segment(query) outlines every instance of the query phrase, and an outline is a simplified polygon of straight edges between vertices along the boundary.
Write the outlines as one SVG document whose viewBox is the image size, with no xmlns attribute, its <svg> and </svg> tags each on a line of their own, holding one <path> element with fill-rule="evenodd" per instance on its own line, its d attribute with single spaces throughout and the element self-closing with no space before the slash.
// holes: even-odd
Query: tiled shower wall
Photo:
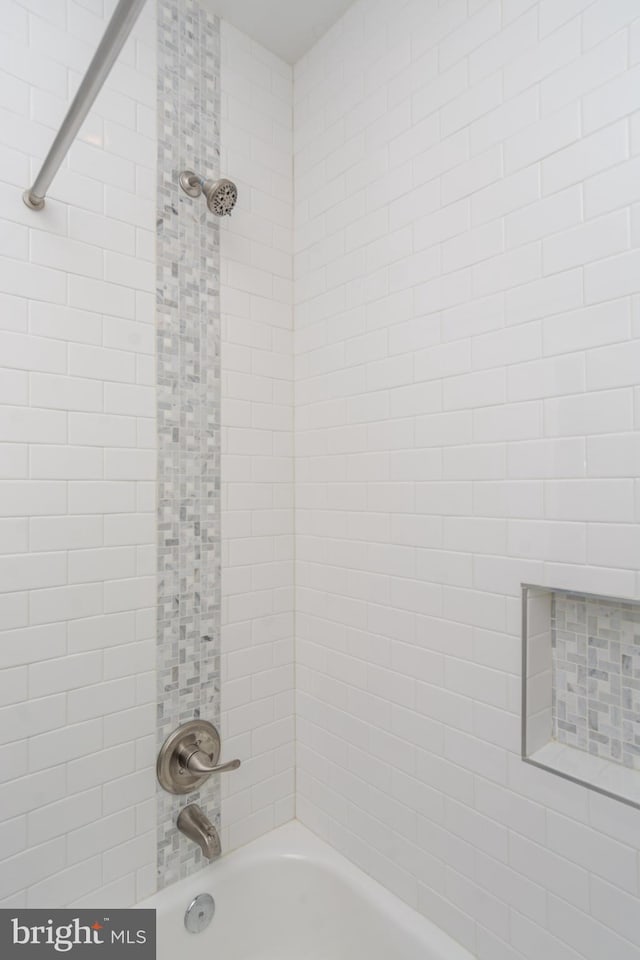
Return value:
<svg viewBox="0 0 640 960">
<path fill-rule="evenodd" d="M 638 954 L 639 812 L 526 764 L 519 759 L 520 582 L 615 596 L 638 596 L 640 557 L 638 518 L 640 315 L 640 14 L 636 0 L 410 0 L 360 0 L 295 68 L 296 324 L 296 501 L 298 814 L 303 821 L 485 960 L 635 958 Z"/>
<path fill-rule="evenodd" d="M 39 168 L 115 5 L 64 0 L 3 0 L 0 24 L 0 289 L 0 670 L 0 906 L 128 905 L 152 891 L 155 885 L 155 503 L 155 176 L 156 160 L 155 5 L 148 3 L 53 186 L 44 211 L 35 213 L 23 206 L 21 194 Z"/>
<path fill-rule="evenodd" d="M 640 606 L 574 594 L 554 593 L 551 604 L 552 654 L 553 673 L 552 688 L 552 735 L 554 739 L 601 758 L 638 770 L 640 766 Z"/>
<path fill-rule="evenodd" d="M 158 219 L 157 226 L 158 498 L 158 613 L 157 642 L 158 748 L 179 725 L 198 716 L 219 726 L 220 703 L 220 287 L 219 221 L 207 209 L 204 197 L 190 198 L 179 187 L 179 173 L 186 169 L 207 177 L 219 177 L 220 47 L 219 21 L 197 0 L 160 0 L 158 7 Z M 213 777 L 187 797 L 170 794 L 157 785 L 158 817 L 158 883 L 161 888 L 207 864 L 198 847 L 175 828 L 176 815 L 187 802 L 198 802 L 218 829 L 220 824 L 220 778 Z"/>
<path fill-rule="evenodd" d="M 223 21 L 221 25 L 221 127 L 222 173 L 237 181 L 239 194 L 237 209 L 221 226 L 222 389 L 222 544 L 223 548 L 222 675 L 222 725 L 225 756 L 243 759 L 242 768 L 223 778 L 222 837 L 224 849 L 234 848 L 294 816 L 293 525 L 293 494 L 292 203 L 292 68 Z"/>
<path fill-rule="evenodd" d="M 159 884 L 163 886 L 205 864 L 199 850 L 175 830 L 176 814 L 186 802 L 197 800 L 220 829 L 223 848 L 228 851 L 294 816 L 293 527 L 292 168 L 292 68 L 240 32 L 211 16 L 198 0 L 165 0 L 160 5 L 159 113 L 158 384 L 160 513 L 158 671 L 159 745 L 173 728 L 198 713 L 221 727 L 224 759 L 241 758 L 241 769 L 209 780 L 200 793 L 177 799 L 159 790 Z M 238 184 L 239 198 L 232 216 L 218 222 L 201 199 L 191 200 L 178 190 L 177 176 L 183 168 L 230 177 Z"/>
<path fill-rule="evenodd" d="M 160 3 L 160 73 L 156 87 L 156 4 L 149 2 L 55 183 L 44 213 L 29 212 L 19 197 L 40 163 L 116 3 L 5 2 L 0 30 L 3 74 L 0 89 L 1 284 L 0 490 L 1 494 L 0 691 L 2 716 L 0 793 L 1 905 L 131 904 L 155 890 L 158 857 L 160 886 L 203 862 L 173 827 L 180 800 L 156 791 L 156 741 L 196 712 L 219 721 L 220 320 L 217 290 L 224 296 L 225 551 L 224 574 L 226 700 L 224 756 L 240 755 L 244 765 L 225 782 L 210 781 L 199 800 L 217 823 L 221 785 L 229 795 L 222 833 L 226 849 L 291 817 L 293 809 L 293 735 L 291 173 L 291 68 L 237 32 L 224 27 L 227 64 L 221 101 L 218 23 L 196 3 Z M 214 175 L 220 171 L 218 117 L 224 114 L 223 161 L 242 191 L 235 216 L 224 221 L 222 278 L 218 266 L 219 221 L 177 189 L 176 174 L 185 166 Z M 156 310 L 155 231 L 159 199 L 158 338 L 153 338 Z M 159 585 L 158 694 L 155 687 L 155 610 Z M 155 518 L 155 478 L 159 466 L 160 524 Z M 160 450 L 156 456 L 156 377 Z M 158 98 L 160 159 L 155 128 Z"/>
<path fill-rule="evenodd" d="M 299 813 L 313 828 L 488 960 L 634 958 L 637 954 L 638 812 L 522 764 L 517 756 L 519 581 L 526 580 L 571 589 L 637 596 L 638 541 L 636 524 L 638 319 L 638 26 L 635 3 L 540 0 L 410 2 L 362 0 L 297 68 L 299 546 Z M 155 602 L 153 256 L 156 86 L 154 5 L 150 3 L 40 215 L 25 210 L 18 195 L 37 168 L 113 6 L 72 0 L 4 1 L 2 22 L 0 278 L 2 282 L 0 451 L 4 564 L 0 597 L 2 716 L 0 831 L 4 852 L 0 904 L 133 903 L 155 885 Z M 223 27 L 222 99 L 224 172 L 240 184 L 239 206 L 222 237 L 224 594 L 222 638 L 225 754 L 242 756 L 243 767 L 224 781 L 227 849 L 281 821 L 292 812 L 291 522 L 292 492 L 289 246 L 291 242 L 290 70 L 242 36 Z"/>
</svg>

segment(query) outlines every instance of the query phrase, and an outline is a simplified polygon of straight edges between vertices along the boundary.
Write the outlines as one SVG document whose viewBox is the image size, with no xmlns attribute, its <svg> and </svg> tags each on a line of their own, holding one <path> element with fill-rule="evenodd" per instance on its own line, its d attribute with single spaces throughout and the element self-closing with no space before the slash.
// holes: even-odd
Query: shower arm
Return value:
<svg viewBox="0 0 640 960">
<path fill-rule="evenodd" d="M 31 210 L 41 210 L 44 206 L 47 191 L 129 35 L 145 3 L 145 0 L 120 0 L 108 24 L 104 34 L 38 174 L 32 186 L 22 194 L 24 202 Z"/>
</svg>

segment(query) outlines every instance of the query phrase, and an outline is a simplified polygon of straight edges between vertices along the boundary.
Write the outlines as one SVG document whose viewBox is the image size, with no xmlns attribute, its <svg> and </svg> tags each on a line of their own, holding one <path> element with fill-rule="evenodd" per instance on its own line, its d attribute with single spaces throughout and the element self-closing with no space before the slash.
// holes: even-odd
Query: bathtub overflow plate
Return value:
<svg viewBox="0 0 640 960">
<path fill-rule="evenodd" d="M 215 911 L 215 903 L 213 897 L 206 892 L 195 897 L 187 908 L 184 918 L 184 924 L 186 929 L 191 933 L 199 933 L 205 930 L 212 921 Z"/>
</svg>

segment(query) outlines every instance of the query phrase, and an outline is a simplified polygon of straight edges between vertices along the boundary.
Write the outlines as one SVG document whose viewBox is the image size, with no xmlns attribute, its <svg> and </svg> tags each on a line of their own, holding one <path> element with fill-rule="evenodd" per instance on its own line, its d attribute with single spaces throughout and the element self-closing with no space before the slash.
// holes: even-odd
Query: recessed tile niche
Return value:
<svg viewBox="0 0 640 960">
<path fill-rule="evenodd" d="M 525 761 L 640 808 L 640 602 L 523 584 L 523 671 L 522 756 Z"/>
</svg>

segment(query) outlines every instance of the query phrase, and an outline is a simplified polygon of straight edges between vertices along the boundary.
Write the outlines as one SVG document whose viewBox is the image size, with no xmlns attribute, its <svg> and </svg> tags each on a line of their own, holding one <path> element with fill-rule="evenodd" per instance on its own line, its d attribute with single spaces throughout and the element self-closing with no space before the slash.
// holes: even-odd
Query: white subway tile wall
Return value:
<svg viewBox="0 0 640 960">
<path fill-rule="evenodd" d="M 153 272 L 155 217 L 155 5 L 149 2 L 52 187 L 44 211 L 34 214 L 20 199 L 39 167 L 116 3 L 6 1 L 0 20 L 0 197 L 0 382 L 0 540 L 0 741 L 1 906 L 129 905 L 155 889 L 155 781 L 150 746 L 155 728 L 155 428 Z"/>
<path fill-rule="evenodd" d="M 298 812 L 303 821 L 470 948 L 481 959 L 636 957 L 640 813 L 521 763 L 519 756 L 519 587 L 522 580 L 568 589 L 638 597 L 640 241 L 640 19 L 634 0 L 360 0 L 295 68 L 296 499 Z M 39 166 L 115 2 L 5 0 L 0 36 L 3 77 L 0 87 L 0 738 L 0 906 L 129 905 L 155 889 L 154 729 L 155 469 L 153 298 L 155 135 L 155 18 L 150 3 L 55 182 L 45 213 L 28 212 L 19 196 Z M 240 186 L 238 208 L 222 225 L 223 403 L 223 732 L 225 757 L 240 756 L 244 766 L 223 780 L 223 845 L 230 850 L 294 816 L 294 471 L 292 69 L 226 23 L 222 23 L 222 171 Z"/>
<path fill-rule="evenodd" d="M 629 0 L 433 0 L 359 0 L 295 67 L 296 542 L 298 817 L 358 864 L 461 941 L 480 959 L 635 957 L 638 951 L 639 813 L 520 761 L 520 581 L 628 597 L 640 596 L 638 469 L 640 306 L 639 237 L 640 89 L 637 72 L 640 7 Z"/>
<path fill-rule="evenodd" d="M 222 726 L 224 758 L 241 757 L 243 766 L 222 778 L 222 844 L 227 851 L 294 817 L 294 783 L 293 407 L 292 229 L 293 217 L 292 142 L 292 68 L 223 20 L 221 24 L 221 173 L 237 182 L 240 197 L 232 216 L 221 222 L 222 404 Z"/>
</svg>

